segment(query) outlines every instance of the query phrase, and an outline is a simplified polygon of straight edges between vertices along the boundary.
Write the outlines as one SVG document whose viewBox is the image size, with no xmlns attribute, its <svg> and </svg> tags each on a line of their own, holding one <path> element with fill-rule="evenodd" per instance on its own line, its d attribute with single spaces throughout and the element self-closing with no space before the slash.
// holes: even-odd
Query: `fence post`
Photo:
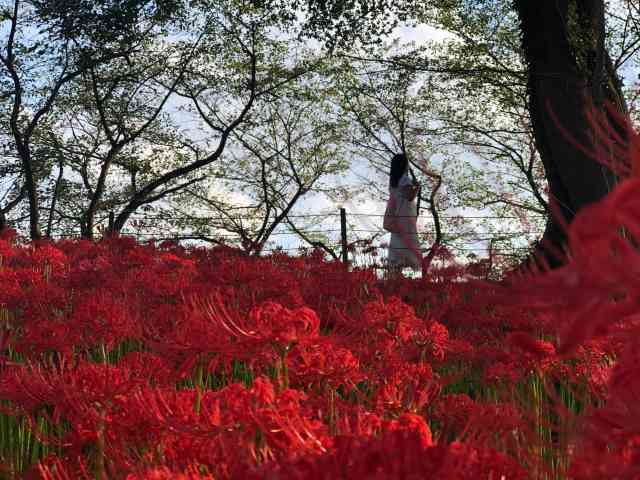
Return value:
<svg viewBox="0 0 640 480">
<path fill-rule="evenodd" d="M 348 264 L 347 238 L 347 229 L 346 216 L 346 212 L 345 208 L 340 208 L 341 231 L 342 261 L 343 263 Z"/>
<path fill-rule="evenodd" d="M 111 235 L 113 234 L 114 225 L 115 221 L 115 216 L 113 211 L 111 211 L 109 212 L 108 223 L 108 234 Z"/>
</svg>

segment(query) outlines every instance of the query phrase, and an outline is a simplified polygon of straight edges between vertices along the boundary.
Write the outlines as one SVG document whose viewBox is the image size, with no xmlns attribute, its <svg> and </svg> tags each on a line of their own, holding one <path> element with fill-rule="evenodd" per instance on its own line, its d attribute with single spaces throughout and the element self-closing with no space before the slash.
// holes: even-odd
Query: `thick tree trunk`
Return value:
<svg viewBox="0 0 640 480">
<path fill-rule="evenodd" d="M 604 48 L 604 0 L 515 0 L 514 5 L 520 17 L 523 49 L 529 72 L 529 108 L 537 145 L 546 173 L 551 204 L 555 204 L 562 219 L 550 218 L 538 250 L 552 267 L 562 264 L 562 259 L 552 252 L 564 250 L 566 235 L 561 223 L 570 222 L 581 208 L 604 197 L 613 187 L 615 178 L 611 171 L 579 149 L 574 141 L 593 152 L 596 140 L 588 116 L 590 109 L 604 110 L 604 102 L 609 101 L 620 111 L 624 113 L 625 107 L 620 90 L 620 82 L 608 64 L 610 60 Z"/>
</svg>

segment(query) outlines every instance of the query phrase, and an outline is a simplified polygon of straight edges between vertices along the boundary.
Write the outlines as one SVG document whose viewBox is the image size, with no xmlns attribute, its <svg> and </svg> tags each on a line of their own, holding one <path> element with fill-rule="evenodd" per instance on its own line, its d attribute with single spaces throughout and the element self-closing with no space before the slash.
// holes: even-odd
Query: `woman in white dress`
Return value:
<svg viewBox="0 0 640 480">
<path fill-rule="evenodd" d="M 391 232 L 391 236 L 388 253 L 388 265 L 391 274 L 397 274 L 407 267 L 417 271 L 421 271 L 422 261 L 422 255 L 417 233 L 417 203 L 416 198 L 418 190 L 418 186 L 410 176 L 409 164 L 407 158 L 404 154 L 396 154 L 392 159 L 390 172 L 389 187 L 389 200 L 385 214 L 385 228 Z"/>
</svg>

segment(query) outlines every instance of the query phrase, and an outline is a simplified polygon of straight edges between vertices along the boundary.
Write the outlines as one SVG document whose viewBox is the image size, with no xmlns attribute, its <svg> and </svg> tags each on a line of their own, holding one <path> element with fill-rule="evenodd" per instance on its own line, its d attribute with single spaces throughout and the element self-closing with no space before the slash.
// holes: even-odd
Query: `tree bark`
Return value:
<svg viewBox="0 0 640 480">
<path fill-rule="evenodd" d="M 18 149 L 22 162 L 23 171 L 25 179 L 25 185 L 27 192 L 27 197 L 29 204 L 29 230 L 31 240 L 40 240 L 42 236 L 40 230 L 40 222 L 39 201 L 34 169 L 30 148 L 26 143 L 18 145 Z"/>
<path fill-rule="evenodd" d="M 56 180 L 55 187 L 53 193 L 53 197 L 50 205 L 46 231 L 45 237 L 50 240 L 51 238 L 53 226 L 53 222 L 56 209 L 56 205 L 60 192 L 62 182 L 63 178 L 64 166 L 64 159 L 60 156 L 58 164 L 59 169 L 58 176 Z"/>
<path fill-rule="evenodd" d="M 557 254 L 564 250 L 567 237 L 562 224 L 571 222 L 580 209 L 601 199 L 613 188 L 616 178 L 608 168 L 593 159 L 575 144 L 579 144 L 593 152 L 598 140 L 590 123 L 589 114 L 591 110 L 606 112 L 604 104 L 609 103 L 622 113 L 627 113 L 621 90 L 621 82 L 609 64 L 610 60 L 604 46 L 604 0 L 546 0 L 542 2 L 527 0 L 513 0 L 521 22 L 522 46 L 529 73 L 528 83 L 529 109 L 535 135 L 535 140 L 548 180 L 550 203 L 556 207 L 558 218 L 550 217 L 537 251 L 552 268 L 563 264 L 563 256 Z"/>
</svg>

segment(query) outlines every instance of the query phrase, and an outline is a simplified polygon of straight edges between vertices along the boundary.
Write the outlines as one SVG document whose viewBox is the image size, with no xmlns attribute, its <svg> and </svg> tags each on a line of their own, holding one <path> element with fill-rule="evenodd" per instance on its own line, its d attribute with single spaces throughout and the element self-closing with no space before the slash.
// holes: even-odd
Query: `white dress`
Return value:
<svg viewBox="0 0 640 480">
<path fill-rule="evenodd" d="M 404 174 L 398 182 L 398 187 L 389 189 L 390 195 L 395 197 L 395 203 L 396 207 L 395 214 L 400 233 L 391 233 L 391 236 L 388 253 L 388 260 L 389 266 L 399 268 L 409 267 L 415 270 L 421 270 L 422 256 L 417 233 L 417 199 L 409 200 L 402 194 L 402 188 L 413 183 L 407 174 Z"/>
</svg>

